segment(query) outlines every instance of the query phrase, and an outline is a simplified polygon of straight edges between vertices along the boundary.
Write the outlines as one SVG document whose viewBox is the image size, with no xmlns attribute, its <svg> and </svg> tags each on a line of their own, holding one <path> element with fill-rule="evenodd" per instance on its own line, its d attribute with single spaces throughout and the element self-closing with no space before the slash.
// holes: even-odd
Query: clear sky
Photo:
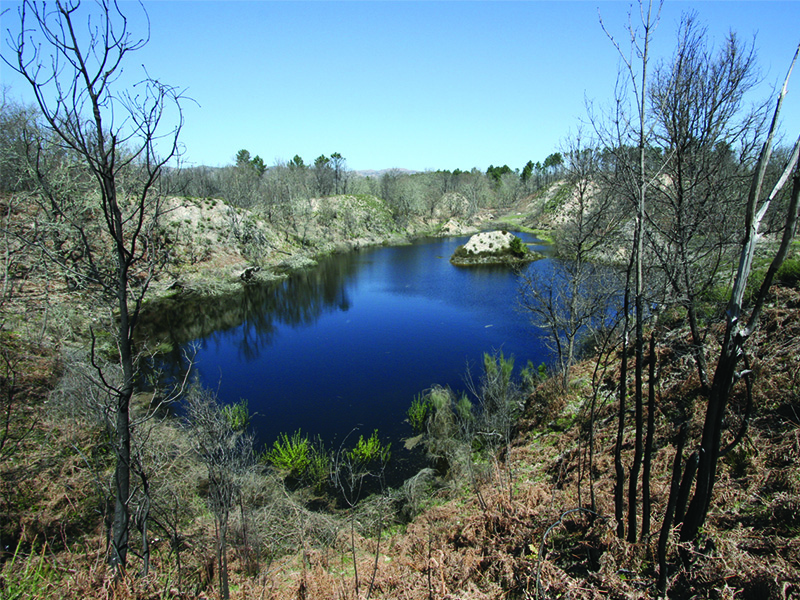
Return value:
<svg viewBox="0 0 800 600">
<path fill-rule="evenodd" d="M 151 41 L 146 48 L 128 57 L 126 76 L 144 63 L 152 76 L 184 89 L 195 102 L 185 104 L 185 127 L 182 136 L 186 163 L 219 166 L 233 163 L 236 152 L 244 147 L 270 164 L 299 154 L 308 164 L 321 154 L 342 153 L 350 169 L 485 169 L 491 164 L 522 168 L 528 160 L 544 160 L 586 119 L 586 98 L 602 104 L 611 101 L 619 57 L 599 24 L 598 11 L 607 27 L 624 42 L 630 3 L 613 1 L 323 2 L 145 0 L 151 23 Z M 683 2 L 667 0 L 654 38 L 653 57 L 667 59 L 675 43 L 680 13 L 693 9 L 708 28 L 708 40 L 719 45 L 731 29 L 748 41 L 755 37 L 764 84 L 760 91 L 765 94 L 783 79 L 800 38 L 800 1 L 717 1 Z M 783 130 L 792 141 L 800 134 L 800 70 L 798 66 L 784 108 Z M 0 75 L 14 98 L 27 102 L 32 96 L 4 63 Z M 6 30 L 15 25 L 17 2 L 2 1 L 3 52 L 7 57 Z M 123 0 L 122 11 L 136 13 L 137 4 Z"/>
</svg>

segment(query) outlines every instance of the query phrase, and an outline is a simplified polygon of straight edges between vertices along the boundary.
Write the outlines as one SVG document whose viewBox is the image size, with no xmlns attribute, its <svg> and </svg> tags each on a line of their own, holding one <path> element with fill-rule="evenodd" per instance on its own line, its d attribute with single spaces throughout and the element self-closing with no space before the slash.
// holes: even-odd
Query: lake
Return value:
<svg viewBox="0 0 800 600">
<path fill-rule="evenodd" d="M 161 327 L 177 326 L 172 339 L 195 352 L 194 369 L 202 385 L 217 391 L 222 402 L 248 401 L 258 442 L 271 444 L 281 432 L 300 430 L 312 436 L 320 435 L 329 447 L 337 445 L 357 427 L 348 445 L 377 428 L 382 441 L 393 441 L 393 461 L 404 462 L 401 439 L 414 434 L 405 420 L 406 411 L 415 395 L 436 384 L 462 391 L 467 370 L 480 377 L 483 353 L 497 351 L 514 357 L 517 370 L 528 362 L 549 362 L 549 354 L 527 316 L 518 310 L 518 283 L 512 270 L 504 266 L 454 267 L 448 260 L 457 246 L 468 241 L 468 237 L 425 239 L 406 246 L 371 248 L 324 258 L 315 268 L 296 273 L 278 284 L 249 286 L 242 294 L 225 301 L 204 301 L 201 305 L 184 307 L 185 312 L 164 317 Z M 549 269 L 549 259 L 528 264 L 528 269 Z M 536 244 L 535 238 L 519 233 L 525 242 Z M 542 251 L 547 247 L 532 245 L 532 249 Z"/>
</svg>

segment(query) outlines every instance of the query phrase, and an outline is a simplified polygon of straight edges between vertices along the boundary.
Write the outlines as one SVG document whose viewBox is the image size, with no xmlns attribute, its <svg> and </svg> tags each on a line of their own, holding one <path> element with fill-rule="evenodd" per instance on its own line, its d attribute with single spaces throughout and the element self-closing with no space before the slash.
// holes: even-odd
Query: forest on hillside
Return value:
<svg viewBox="0 0 800 600">
<path fill-rule="evenodd" d="M 800 410 L 797 217 L 800 198 L 800 141 L 786 146 L 777 134 L 792 68 L 773 97 L 752 99 L 758 76 L 757 49 L 732 33 L 718 48 L 709 44 L 696 14 L 684 15 L 673 54 L 658 61 L 648 53 L 659 6 L 650 4 L 630 30 L 631 52 L 610 35 L 622 64 L 614 99 L 589 109 L 589 126 L 540 163 L 462 171 L 352 173 L 339 153 L 269 166 L 244 148 L 227 168 L 176 168 L 184 100 L 179 89 L 147 76 L 135 91 L 116 88 L 118 73 L 143 42 L 128 29 L 127 4 L 24 3 L 7 64 L 30 82 L 37 104 L 23 107 L 5 89 L 0 112 L 0 238 L 3 283 L 0 305 L 0 599 L 65 597 L 196 598 L 208 597 L 467 598 L 625 597 L 792 598 L 800 596 Z M 487 353 L 467 397 L 436 386 L 409 400 L 408 416 L 431 465 L 396 490 L 383 485 L 392 450 L 374 432 L 332 449 L 299 434 L 287 434 L 264 452 L 254 447 L 246 402 L 227 406 L 188 379 L 160 389 L 145 369 L 155 350 L 137 337 L 146 306 L 167 295 L 179 302 L 189 273 L 219 273 L 235 264 L 242 286 L 256 269 L 276 278 L 330 250 L 325 239 L 384 241 L 438 232 L 448 224 L 548 229 L 557 261 L 548 281 L 519 273 L 520 301 L 554 351 L 556 370 L 519 369 L 504 355 Z M 167 409 L 178 400 L 187 408 L 179 420 Z M 41 35 L 42 45 L 27 43 L 31 30 Z"/>
</svg>

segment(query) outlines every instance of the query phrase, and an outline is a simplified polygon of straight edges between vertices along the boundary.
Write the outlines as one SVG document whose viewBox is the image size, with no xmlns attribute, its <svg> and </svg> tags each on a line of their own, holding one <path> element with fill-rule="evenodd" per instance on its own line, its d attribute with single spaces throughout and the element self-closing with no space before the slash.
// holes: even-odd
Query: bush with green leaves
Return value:
<svg viewBox="0 0 800 600">
<path fill-rule="evenodd" d="M 414 431 L 418 433 L 425 432 L 427 421 L 433 410 L 433 406 L 430 397 L 426 395 L 418 394 L 414 398 L 407 412 L 408 420 Z"/>
<path fill-rule="evenodd" d="M 787 286 L 796 286 L 800 280 L 800 258 L 786 259 L 776 273 L 776 277 L 777 281 Z"/>
<path fill-rule="evenodd" d="M 429 459 L 433 461 L 441 471 L 452 470 L 456 464 L 469 455 L 474 431 L 475 419 L 473 404 L 466 395 L 456 396 L 450 388 L 435 385 L 421 397 L 420 401 L 427 406 L 427 416 L 425 421 L 423 442 Z"/>
<path fill-rule="evenodd" d="M 222 407 L 222 414 L 232 430 L 236 432 L 245 431 L 249 425 L 250 421 L 250 417 L 247 399 L 243 399 L 236 403 L 231 405 L 226 405 Z"/>
<path fill-rule="evenodd" d="M 383 445 L 378 436 L 378 430 L 376 429 L 369 438 L 365 439 L 363 435 L 360 435 L 357 444 L 352 450 L 348 451 L 348 458 L 355 463 L 363 465 L 368 465 L 371 463 L 376 463 L 385 464 L 389 462 L 391 455 L 391 443 Z"/>
<path fill-rule="evenodd" d="M 548 378 L 546 363 L 542 362 L 536 367 L 533 362 L 529 360 L 526 366 L 521 370 L 520 375 L 526 391 L 530 392 L 534 390 L 538 384 Z"/>
<path fill-rule="evenodd" d="M 509 246 L 511 253 L 515 256 L 521 257 L 526 255 L 529 250 L 526 244 L 518 237 L 514 236 L 511 241 Z"/>
<path fill-rule="evenodd" d="M 503 353 L 484 353 L 484 372 L 479 382 L 478 386 L 472 385 L 472 391 L 478 399 L 481 409 L 480 418 L 481 422 L 480 427 L 485 446 L 490 447 L 503 443 L 508 444 L 511 439 L 513 428 L 524 407 L 524 400 L 522 387 L 518 378 L 514 376 L 514 355 L 506 358 Z"/>
<path fill-rule="evenodd" d="M 300 430 L 290 436 L 285 433 L 280 434 L 277 440 L 273 443 L 273 447 L 264 453 L 263 459 L 271 464 L 283 475 L 298 478 L 304 475 L 311 462 L 312 454 L 311 445 L 307 436 L 303 436 Z"/>
<path fill-rule="evenodd" d="M 316 444 L 309 444 L 309 459 L 304 478 L 307 482 L 315 491 L 319 492 L 323 491 L 330 482 L 332 461 L 329 453 L 325 448 L 320 438 L 318 438 Z"/>
<path fill-rule="evenodd" d="M 510 443 L 514 426 L 524 406 L 523 383 L 529 389 L 533 388 L 545 369 L 529 363 L 523 372 L 522 381 L 514 373 L 514 357 L 506 357 L 501 353 L 485 353 L 483 363 L 483 374 L 477 382 L 468 376 L 468 389 L 477 404 L 466 394 L 456 395 L 450 388 L 435 386 L 422 395 L 417 397 L 409 410 L 409 421 L 418 425 L 424 424 L 424 443 L 429 459 L 433 461 L 440 471 L 449 471 L 454 478 L 464 473 L 474 479 L 475 471 L 475 461 L 485 460 L 484 452 L 493 452 L 500 445 Z"/>
</svg>

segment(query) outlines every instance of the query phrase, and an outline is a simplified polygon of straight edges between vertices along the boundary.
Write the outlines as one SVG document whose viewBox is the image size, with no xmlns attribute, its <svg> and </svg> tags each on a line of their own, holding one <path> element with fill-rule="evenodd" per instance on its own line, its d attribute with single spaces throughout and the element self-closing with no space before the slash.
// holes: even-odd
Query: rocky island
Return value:
<svg viewBox="0 0 800 600">
<path fill-rule="evenodd" d="M 492 264 L 510 264 L 535 261 L 544 257 L 541 253 L 531 251 L 521 239 L 508 231 L 488 231 L 473 235 L 466 244 L 457 247 L 450 260 L 451 263 L 457 266 L 466 266 Z"/>
</svg>

